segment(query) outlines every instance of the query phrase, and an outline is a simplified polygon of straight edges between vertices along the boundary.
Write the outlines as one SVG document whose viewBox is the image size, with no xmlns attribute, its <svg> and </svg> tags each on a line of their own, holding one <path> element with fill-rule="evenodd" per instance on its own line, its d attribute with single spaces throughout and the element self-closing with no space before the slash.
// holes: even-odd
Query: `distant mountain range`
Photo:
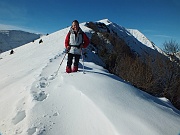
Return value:
<svg viewBox="0 0 180 135">
<path fill-rule="evenodd" d="M 4 52 L 10 50 L 14 48 L 16 48 L 37 39 L 41 37 L 41 34 L 30 33 L 28 32 L 17 30 L 0 30 L 0 52 Z"/>
</svg>

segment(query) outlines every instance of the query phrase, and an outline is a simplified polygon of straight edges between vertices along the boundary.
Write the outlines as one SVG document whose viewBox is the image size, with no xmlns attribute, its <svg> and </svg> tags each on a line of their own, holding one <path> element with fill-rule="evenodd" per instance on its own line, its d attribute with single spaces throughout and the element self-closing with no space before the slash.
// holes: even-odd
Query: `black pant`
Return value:
<svg viewBox="0 0 180 135">
<path fill-rule="evenodd" d="M 73 60 L 73 56 L 75 58 L 74 61 L 74 66 L 77 66 L 78 68 L 79 60 L 81 55 L 68 53 L 68 57 L 67 66 L 70 67 L 71 67 Z"/>
</svg>

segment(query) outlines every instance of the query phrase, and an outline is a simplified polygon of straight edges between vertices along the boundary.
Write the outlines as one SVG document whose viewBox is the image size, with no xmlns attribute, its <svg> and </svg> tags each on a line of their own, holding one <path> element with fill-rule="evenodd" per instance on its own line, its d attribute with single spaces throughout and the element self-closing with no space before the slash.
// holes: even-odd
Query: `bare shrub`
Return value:
<svg viewBox="0 0 180 135">
<path fill-rule="evenodd" d="M 164 48 L 165 49 L 163 49 L 165 53 L 169 55 L 173 55 L 174 56 L 179 50 L 180 52 L 180 46 L 175 40 L 171 40 L 167 42 L 166 40 L 163 44 Z"/>
<path fill-rule="evenodd" d="M 160 57 L 158 56 L 155 60 L 153 64 L 154 68 L 153 69 L 153 73 L 155 77 L 154 78 L 155 83 L 153 87 L 157 89 L 158 89 L 158 96 L 162 96 L 168 98 L 171 102 L 172 103 L 179 109 L 180 109 L 180 68 L 178 64 L 174 61 L 172 61 L 166 57 L 167 58 Z"/>
</svg>

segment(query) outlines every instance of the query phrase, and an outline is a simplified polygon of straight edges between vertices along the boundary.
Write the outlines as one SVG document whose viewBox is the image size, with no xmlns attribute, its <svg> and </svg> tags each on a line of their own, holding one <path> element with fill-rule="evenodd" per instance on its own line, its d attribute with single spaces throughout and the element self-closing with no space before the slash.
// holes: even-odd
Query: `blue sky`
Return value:
<svg viewBox="0 0 180 135">
<path fill-rule="evenodd" d="M 77 0 L 79 1 L 71 0 L 13 0 L 0 0 L 0 29 L 22 29 L 27 31 L 43 33 L 52 33 L 71 25 L 71 22 L 75 19 L 79 20 L 79 22 L 96 21 L 101 20 L 107 18 L 109 20 L 127 28 L 137 29 L 142 32 L 145 36 L 155 43 L 157 46 L 162 48 L 162 45 L 165 41 L 174 40 L 180 44 L 180 0 L 112 0 L 108 1 L 100 0 Z"/>
</svg>

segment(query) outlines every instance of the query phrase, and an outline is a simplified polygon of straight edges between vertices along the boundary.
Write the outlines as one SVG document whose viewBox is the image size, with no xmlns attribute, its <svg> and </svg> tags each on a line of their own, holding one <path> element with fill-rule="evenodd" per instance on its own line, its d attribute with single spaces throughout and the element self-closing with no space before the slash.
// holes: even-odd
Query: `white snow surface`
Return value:
<svg viewBox="0 0 180 135">
<path fill-rule="evenodd" d="M 127 29 L 138 41 L 151 48 L 152 49 L 157 50 L 159 52 L 164 54 L 162 50 L 159 48 L 153 43 L 144 35 L 138 30 L 136 29 Z"/>
<path fill-rule="evenodd" d="M 83 74 L 82 60 L 80 60 L 79 72 L 67 74 L 65 70 L 67 59 L 67 55 L 65 58 L 61 66 L 57 75 L 56 72 L 65 54 L 64 51 L 64 40 L 69 28 L 69 27 L 43 37 L 43 43 L 39 45 L 38 40 L 33 43 L 32 42 L 15 49 L 15 54 L 10 55 L 6 52 L 1 54 L 2 59 L 0 61 L 0 74 L 1 78 L 0 83 L 0 134 L 3 135 L 180 135 L 180 112 L 171 105 L 166 98 L 159 99 L 148 94 L 132 86 L 118 77 L 110 73 L 102 67 L 96 64 L 101 62 L 96 55 L 87 50 L 88 57 L 84 58 L 85 74 Z M 81 24 L 81 28 L 87 33 L 90 39 L 90 29 Z"/>
</svg>

